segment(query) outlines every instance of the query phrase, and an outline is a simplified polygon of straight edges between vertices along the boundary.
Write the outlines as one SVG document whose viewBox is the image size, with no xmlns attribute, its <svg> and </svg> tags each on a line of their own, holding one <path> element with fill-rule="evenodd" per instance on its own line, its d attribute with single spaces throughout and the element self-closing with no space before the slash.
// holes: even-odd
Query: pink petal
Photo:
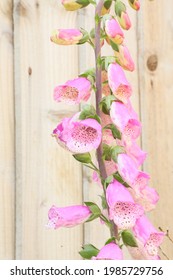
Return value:
<svg viewBox="0 0 173 280">
<path fill-rule="evenodd" d="M 120 174 L 124 180 L 126 182 L 130 185 L 132 185 L 134 182 L 138 175 L 138 170 L 136 165 L 134 161 L 126 154 L 119 154 L 118 157 L 117 162 L 118 166 L 118 170 Z"/>
<path fill-rule="evenodd" d="M 114 63 L 113 63 L 109 65 L 108 70 L 108 79 L 109 85 L 113 93 L 118 99 L 124 103 L 127 103 L 129 98 L 130 98 L 132 91 L 131 87 L 125 76 L 125 75 L 122 69 L 118 64 Z"/>
<path fill-rule="evenodd" d="M 50 227 L 56 229 L 62 227 L 72 227 L 84 222 L 85 221 L 88 219 L 91 214 L 91 213 L 88 207 L 86 206 L 78 205 L 74 205 L 76 206 L 71 206 L 59 208 L 55 206 L 52 206 L 49 211 L 48 214 L 49 220 L 48 227 Z"/>
<path fill-rule="evenodd" d="M 99 260 L 121 260 L 123 259 L 123 255 L 122 251 L 119 247 L 119 246 L 114 243 L 110 243 L 101 248 L 100 252 L 98 253 L 97 257 L 96 257 L 92 259 Z"/>
</svg>

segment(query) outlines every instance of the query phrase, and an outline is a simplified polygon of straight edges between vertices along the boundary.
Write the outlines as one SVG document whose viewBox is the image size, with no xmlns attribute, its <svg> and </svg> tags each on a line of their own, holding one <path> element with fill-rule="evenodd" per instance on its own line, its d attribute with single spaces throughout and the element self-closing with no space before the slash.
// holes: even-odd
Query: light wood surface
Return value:
<svg viewBox="0 0 173 280">
<path fill-rule="evenodd" d="M 48 210 L 52 205 L 63 206 L 81 203 L 90 200 L 96 202 L 100 201 L 98 194 L 102 192 L 97 185 L 92 182 L 92 172 L 82 166 L 72 158 L 71 154 L 62 149 L 51 136 L 52 131 L 63 117 L 70 116 L 79 110 L 79 107 L 53 102 L 53 87 L 76 77 L 80 73 L 94 65 L 94 59 L 93 50 L 87 45 L 78 47 L 74 46 L 63 47 L 51 43 L 49 39 L 52 31 L 57 28 L 72 28 L 81 26 L 89 31 L 93 25 L 92 18 L 93 8 L 89 7 L 77 12 L 66 12 L 58 0 L 0 0 L 0 124 L 1 129 L 0 144 L 0 259 L 79 259 L 78 251 L 84 243 L 92 243 L 100 248 L 109 236 L 108 230 L 97 221 L 73 228 L 53 231 L 46 228 Z M 141 9 L 138 14 L 128 7 L 133 26 L 127 33 L 125 30 L 126 43 L 136 64 L 136 72 L 126 74 L 133 87 L 132 102 L 141 119 L 143 125 L 142 136 L 139 142 L 148 153 L 148 157 L 144 166 L 144 170 L 151 174 L 151 185 L 157 189 L 160 195 L 160 200 L 156 209 L 150 216 L 156 227 L 161 227 L 165 230 L 169 229 L 170 235 L 173 239 L 173 225 L 172 221 L 173 211 L 173 118 L 172 114 L 173 98 L 172 74 L 173 70 L 172 26 L 173 2 L 168 0 L 166 6 L 163 1 L 141 1 Z M 169 258 L 173 260 L 173 245 L 166 237 L 161 249 Z M 110 48 L 104 46 L 103 50 L 104 54 L 112 53 Z M 94 104 L 94 95 L 90 100 Z M 161 253 L 162 259 L 167 258 Z M 126 258 L 130 256 L 125 251 Z"/>
</svg>

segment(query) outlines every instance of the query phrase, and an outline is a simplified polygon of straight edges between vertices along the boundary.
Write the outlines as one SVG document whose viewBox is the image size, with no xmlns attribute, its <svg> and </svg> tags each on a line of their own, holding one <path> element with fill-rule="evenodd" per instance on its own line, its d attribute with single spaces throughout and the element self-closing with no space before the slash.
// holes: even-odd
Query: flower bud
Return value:
<svg viewBox="0 0 173 280">
<path fill-rule="evenodd" d="M 107 35 L 110 40 L 117 44 L 121 44 L 123 42 L 124 36 L 123 32 L 120 27 L 117 21 L 113 18 L 111 19 L 106 20 L 105 25 L 105 30 Z"/>
<path fill-rule="evenodd" d="M 78 29 L 58 29 L 54 31 L 53 32 L 53 33 L 50 39 L 51 39 L 51 41 L 59 45 L 73 45 L 79 43 L 80 40 L 82 39 L 83 35 Z"/>
<path fill-rule="evenodd" d="M 129 30 L 131 26 L 131 22 L 129 17 L 127 13 L 126 12 L 122 12 L 120 17 L 116 17 L 118 18 L 118 21 L 121 27 L 126 30 Z"/>
<path fill-rule="evenodd" d="M 109 13 L 110 12 L 110 8 L 112 4 L 112 0 L 109 0 L 105 1 L 101 11 L 101 14 L 102 16 Z"/>
<path fill-rule="evenodd" d="M 65 8 L 67 11 L 74 11 L 84 7 L 88 5 L 90 2 L 87 0 L 78 1 L 74 0 L 61 0 L 62 4 Z"/>
<path fill-rule="evenodd" d="M 119 47 L 119 51 L 115 51 L 115 54 L 114 52 L 116 59 L 117 63 L 125 70 L 132 71 L 134 71 L 135 66 L 129 51 L 127 47 L 124 45 L 120 45 Z"/>
<path fill-rule="evenodd" d="M 128 0 L 129 4 L 134 10 L 138 11 L 140 8 L 140 2 L 137 0 Z"/>
</svg>

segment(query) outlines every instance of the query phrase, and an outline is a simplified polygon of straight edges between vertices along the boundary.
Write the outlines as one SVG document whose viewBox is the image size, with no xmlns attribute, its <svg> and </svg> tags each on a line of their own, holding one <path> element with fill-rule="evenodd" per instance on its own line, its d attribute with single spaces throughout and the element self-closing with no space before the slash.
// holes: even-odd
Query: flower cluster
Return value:
<svg viewBox="0 0 173 280">
<path fill-rule="evenodd" d="M 159 199 L 157 191 L 148 185 L 150 176 L 140 169 L 147 155 L 140 147 L 137 142 L 141 132 L 141 123 L 137 114 L 133 108 L 130 99 L 132 92 L 132 88 L 126 77 L 124 70 L 133 71 L 135 67 L 133 60 L 127 47 L 124 43 L 124 33 L 122 29 L 128 30 L 131 26 L 131 22 L 126 10 L 126 5 L 121 0 L 102 0 L 98 1 L 80 0 L 61 0 L 62 4 L 68 12 L 80 9 L 92 4 L 96 7 L 96 27 L 89 33 L 83 29 L 58 29 L 51 35 L 51 41 L 59 45 L 69 45 L 89 43 L 94 48 L 96 56 L 96 69 L 90 69 L 75 78 L 55 87 L 54 92 L 54 98 L 56 102 L 65 102 L 72 105 L 87 102 L 92 94 L 101 95 L 96 100 L 97 110 L 91 105 L 87 104 L 77 113 L 69 118 L 64 118 L 53 131 L 53 135 L 61 146 L 72 153 L 75 159 L 94 170 L 93 179 L 97 181 L 103 190 L 102 203 L 102 208 L 93 202 L 85 202 L 85 205 L 74 205 L 61 208 L 53 205 L 49 211 L 49 218 L 48 227 L 56 229 L 60 227 L 70 227 L 99 218 L 101 219 L 102 223 L 110 228 L 111 237 L 100 250 L 90 244 L 85 245 L 79 254 L 84 258 L 97 260 L 102 259 L 123 259 L 122 246 L 126 245 L 134 259 L 159 259 L 158 249 L 162 242 L 165 234 L 155 229 L 145 214 L 154 209 Z M 105 41 L 114 51 L 114 56 L 100 57 L 100 50 Z M 141 3 L 137 0 L 128 0 L 129 6 L 138 11 Z M 93 159 L 90 153 L 94 149 L 98 155 Z M 114 4 L 115 14 L 110 15 L 110 8 Z M 101 78 L 100 92 L 97 82 Z"/>
</svg>

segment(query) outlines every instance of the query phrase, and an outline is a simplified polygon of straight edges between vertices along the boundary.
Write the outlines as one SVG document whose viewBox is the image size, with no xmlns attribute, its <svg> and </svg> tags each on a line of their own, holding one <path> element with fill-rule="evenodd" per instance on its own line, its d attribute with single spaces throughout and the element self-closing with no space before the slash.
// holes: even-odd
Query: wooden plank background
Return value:
<svg viewBox="0 0 173 280">
<path fill-rule="evenodd" d="M 69 28 L 82 26 L 90 31 L 93 24 L 92 19 L 93 7 L 75 12 L 65 12 L 58 0 L 0 0 L 0 123 L 1 127 L 0 144 L 0 259 L 79 259 L 78 253 L 82 244 L 90 242 L 101 248 L 108 236 L 107 230 L 96 221 L 92 224 L 54 231 L 46 229 L 47 212 L 52 204 L 61 206 L 81 203 L 83 199 L 97 202 L 99 189 L 91 180 L 92 173 L 84 168 L 72 158 L 70 154 L 59 147 L 51 136 L 52 131 L 56 125 L 63 117 L 71 115 L 79 110 L 78 106 L 67 106 L 53 102 L 52 94 L 54 86 L 73 78 L 86 69 L 94 65 L 94 56 L 89 46 L 75 46 L 63 47 L 52 44 L 49 39 L 52 30 L 56 28 Z M 132 30 L 125 32 L 126 42 L 136 63 L 136 72 L 126 74 L 133 86 L 134 92 L 132 99 L 135 108 L 141 117 L 143 128 L 141 145 L 149 154 L 144 169 L 152 175 L 151 185 L 157 189 L 161 197 L 156 210 L 151 213 L 151 218 L 156 226 L 165 229 L 169 229 L 169 234 L 173 238 L 173 150 L 172 146 L 173 132 L 173 116 L 172 112 L 173 98 L 173 89 L 172 82 L 173 64 L 172 31 L 173 2 L 169 0 L 165 6 L 162 0 L 143 1 L 139 14 L 128 8 L 133 24 Z M 169 258 L 173 260 L 173 244 L 166 237 L 162 249 Z M 104 53 L 111 53 L 110 49 L 104 47 Z"/>
</svg>

